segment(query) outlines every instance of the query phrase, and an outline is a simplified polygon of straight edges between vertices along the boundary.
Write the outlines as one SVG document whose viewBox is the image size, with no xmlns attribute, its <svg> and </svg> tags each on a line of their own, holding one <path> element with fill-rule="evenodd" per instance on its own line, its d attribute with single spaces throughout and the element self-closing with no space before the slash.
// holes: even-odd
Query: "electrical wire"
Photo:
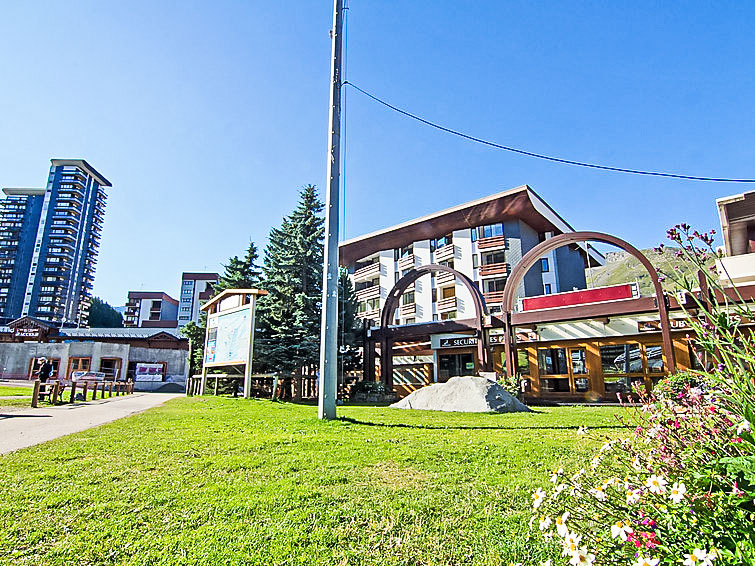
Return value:
<svg viewBox="0 0 755 566">
<path fill-rule="evenodd" d="M 640 175 L 698 181 L 737 183 L 755 183 L 755 179 L 744 179 L 696 176 L 664 172 L 647 171 L 602 165 L 571 160 L 537 153 L 503 145 L 467 134 L 438 124 L 391 104 L 363 89 L 349 81 L 343 81 L 342 86 L 348 85 L 378 103 L 394 111 L 431 127 L 471 141 L 499 149 L 531 157 L 564 164 L 609 171 Z"/>
</svg>

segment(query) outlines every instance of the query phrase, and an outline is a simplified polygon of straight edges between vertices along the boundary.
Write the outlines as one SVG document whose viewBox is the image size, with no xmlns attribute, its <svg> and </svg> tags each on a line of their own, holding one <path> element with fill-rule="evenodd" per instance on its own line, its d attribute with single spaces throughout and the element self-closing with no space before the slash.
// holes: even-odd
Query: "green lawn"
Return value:
<svg viewBox="0 0 755 566">
<path fill-rule="evenodd" d="M 33 387 L 13 386 L 0 386 L 0 396 L 31 396 L 33 392 Z"/>
<path fill-rule="evenodd" d="M 500 415 L 449 414 L 362 407 L 340 407 L 338 421 L 319 422 L 314 407 L 258 401 L 195 397 L 176 399 L 158 409 L 0 458 L 0 562 L 16 564 L 142 564 L 421 565 L 538 563 L 546 557 L 527 536 L 531 490 L 547 483 L 551 469 L 585 459 L 588 446 L 576 440 L 575 431 L 580 424 L 614 433 L 616 408 L 575 407 L 538 409 L 536 414 Z"/>
</svg>

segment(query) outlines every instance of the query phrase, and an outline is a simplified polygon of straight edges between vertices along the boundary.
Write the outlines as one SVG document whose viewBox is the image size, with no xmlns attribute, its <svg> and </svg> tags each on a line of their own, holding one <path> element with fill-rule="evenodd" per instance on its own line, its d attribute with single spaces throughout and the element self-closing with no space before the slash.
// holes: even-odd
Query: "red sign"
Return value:
<svg viewBox="0 0 755 566">
<path fill-rule="evenodd" d="M 631 299 L 634 295 L 633 291 L 634 289 L 634 284 L 623 284 L 619 285 L 574 291 L 528 298 L 522 299 L 523 311 L 529 311 L 594 303 L 627 299 Z"/>
</svg>

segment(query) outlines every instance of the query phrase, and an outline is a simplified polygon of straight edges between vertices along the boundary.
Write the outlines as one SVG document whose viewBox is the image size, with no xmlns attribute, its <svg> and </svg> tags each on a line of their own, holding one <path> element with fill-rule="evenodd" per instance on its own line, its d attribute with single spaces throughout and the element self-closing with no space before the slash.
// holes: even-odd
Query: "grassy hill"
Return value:
<svg viewBox="0 0 755 566">
<path fill-rule="evenodd" d="M 625 252 L 607 253 L 607 260 L 604 266 L 586 269 L 586 279 L 589 287 L 598 287 L 638 281 L 641 294 L 645 295 L 653 293 L 653 286 L 650 277 L 639 261 Z M 669 273 L 674 271 L 675 266 L 689 278 L 696 279 L 696 269 L 675 256 L 675 248 L 666 248 L 662 256 L 652 249 L 641 250 L 655 268 L 665 273 Z M 671 280 L 666 280 L 663 285 L 666 290 L 675 291 L 675 284 Z"/>
</svg>

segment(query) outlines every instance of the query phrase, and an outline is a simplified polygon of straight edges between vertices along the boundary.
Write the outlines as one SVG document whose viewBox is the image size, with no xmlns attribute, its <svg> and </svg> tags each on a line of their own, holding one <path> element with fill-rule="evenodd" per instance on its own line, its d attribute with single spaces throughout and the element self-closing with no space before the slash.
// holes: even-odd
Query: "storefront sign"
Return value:
<svg viewBox="0 0 755 566">
<path fill-rule="evenodd" d="M 452 348 L 473 346 L 477 345 L 477 337 L 461 337 L 459 338 L 440 338 L 439 348 Z"/>
<path fill-rule="evenodd" d="M 39 339 L 41 336 L 41 329 L 37 328 L 19 328 L 14 328 L 14 338 L 30 338 Z"/>
<path fill-rule="evenodd" d="M 653 332 L 662 330 L 660 320 L 651 320 L 649 321 L 638 321 L 638 332 Z M 685 329 L 689 328 L 686 320 L 680 319 L 670 319 L 670 329 Z"/>
</svg>

